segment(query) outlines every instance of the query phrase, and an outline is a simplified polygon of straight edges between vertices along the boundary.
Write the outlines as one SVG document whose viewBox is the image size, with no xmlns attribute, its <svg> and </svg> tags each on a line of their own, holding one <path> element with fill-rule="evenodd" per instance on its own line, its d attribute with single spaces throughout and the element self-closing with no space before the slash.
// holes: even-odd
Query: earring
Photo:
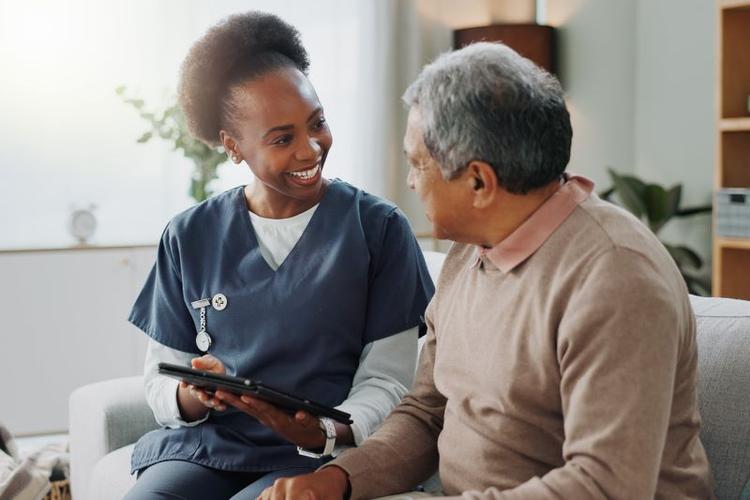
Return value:
<svg viewBox="0 0 750 500">
<path fill-rule="evenodd" d="M 238 163 L 239 163 L 239 156 L 235 154 L 234 153 L 231 157 L 233 162 Z"/>
</svg>

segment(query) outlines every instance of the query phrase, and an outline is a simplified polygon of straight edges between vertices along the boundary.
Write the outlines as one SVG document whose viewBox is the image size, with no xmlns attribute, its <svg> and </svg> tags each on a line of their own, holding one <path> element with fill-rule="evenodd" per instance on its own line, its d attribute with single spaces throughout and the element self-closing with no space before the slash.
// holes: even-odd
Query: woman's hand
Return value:
<svg viewBox="0 0 750 500">
<path fill-rule="evenodd" d="M 270 404 L 247 395 L 238 396 L 222 390 L 217 390 L 215 396 L 219 401 L 230 405 L 253 417 L 289 441 L 301 447 L 308 449 L 314 449 L 324 447 L 326 441 L 325 434 L 320 427 L 318 418 L 304 411 L 297 411 L 293 416 Z"/>
<path fill-rule="evenodd" d="M 181 381 L 178 390 L 178 404 L 183 420 L 188 422 L 198 420 L 204 417 L 210 408 L 220 411 L 226 410 L 226 405 L 216 398 L 197 386 Z M 224 365 L 219 359 L 207 354 L 201 357 L 192 359 L 191 364 L 194 369 L 206 371 L 224 375 L 226 372 Z"/>
<path fill-rule="evenodd" d="M 264 490 L 258 498 L 264 500 L 342 500 L 348 488 L 348 477 L 345 471 L 335 466 L 330 466 L 312 473 L 289 478 L 277 479 L 272 486 Z"/>
</svg>

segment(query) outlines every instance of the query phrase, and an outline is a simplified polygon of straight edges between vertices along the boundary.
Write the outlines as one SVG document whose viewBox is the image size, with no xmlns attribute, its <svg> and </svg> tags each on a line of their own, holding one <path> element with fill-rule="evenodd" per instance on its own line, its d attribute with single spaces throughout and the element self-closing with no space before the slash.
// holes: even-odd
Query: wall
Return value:
<svg viewBox="0 0 750 500">
<path fill-rule="evenodd" d="M 635 52 L 635 3 L 616 0 L 549 0 L 546 11 L 547 23 L 558 28 L 559 60 L 561 80 L 567 95 L 574 131 L 570 170 L 591 177 L 600 188 L 609 184 L 605 168 L 612 166 L 623 172 L 633 172 L 635 160 L 634 149 L 634 105 L 635 81 L 633 77 Z M 450 47 L 452 29 L 487 24 L 491 19 L 491 1 L 456 2 L 442 1 L 417 1 L 419 14 L 426 25 L 425 31 L 431 35 L 421 48 L 424 55 L 430 54 L 425 63 Z M 398 189 L 398 201 L 412 221 L 417 232 L 429 231 L 429 223 L 425 220 L 415 196 L 402 182 Z M 404 166 L 402 173 L 404 180 L 407 172 Z"/>
<path fill-rule="evenodd" d="M 670 186 L 679 182 L 683 183 L 683 204 L 691 206 L 711 204 L 716 143 L 715 124 L 715 103 L 716 13 L 714 1 L 702 0 L 639 0 L 636 25 L 637 55 L 635 106 L 635 157 L 636 173 L 642 178 Z M 664 228 L 663 236 L 665 240 L 686 243 L 704 256 L 710 255 L 710 216 L 706 215 L 673 222 Z"/>
<path fill-rule="evenodd" d="M 607 168 L 636 175 L 648 181 L 669 185 L 683 182 L 683 205 L 710 204 L 715 147 L 714 120 L 715 2 L 702 0 L 548 0 L 541 23 L 556 26 L 558 33 L 559 74 L 568 98 L 574 132 L 569 170 L 592 178 L 600 191 L 610 185 Z M 433 34 L 421 48 L 423 54 L 436 55 L 450 46 L 450 31 L 454 28 L 485 24 L 490 21 L 492 0 L 460 2 L 436 0 L 416 2 L 427 33 Z M 674 243 L 687 244 L 707 258 L 710 253 L 710 216 L 699 216 L 689 220 L 672 222 L 663 229 L 662 238 Z M 398 189 L 398 200 L 419 233 L 430 230 L 415 196 L 402 184 Z"/>
</svg>

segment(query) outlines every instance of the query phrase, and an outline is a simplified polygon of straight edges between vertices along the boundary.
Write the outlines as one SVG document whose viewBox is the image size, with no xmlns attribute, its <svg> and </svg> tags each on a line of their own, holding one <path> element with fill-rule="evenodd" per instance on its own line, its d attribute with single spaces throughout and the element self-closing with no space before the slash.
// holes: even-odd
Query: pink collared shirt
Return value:
<svg viewBox="0 0 750 500">
<path fill-rule="evenodd" d="M 525 221 L 511 234 L 492 248 L 486 248 L 478 247 L 477 258 L 472 267 L 479 265 L 481 257 L 485 256 L 504 273 L 509 272 L 536 252 L 555 230 L 562 224 L 578 205 L 588 198 L 594 187 L 594 182 L 584 176 L 568 175 L 567 179 L 561 187 Z"/>
</svg>

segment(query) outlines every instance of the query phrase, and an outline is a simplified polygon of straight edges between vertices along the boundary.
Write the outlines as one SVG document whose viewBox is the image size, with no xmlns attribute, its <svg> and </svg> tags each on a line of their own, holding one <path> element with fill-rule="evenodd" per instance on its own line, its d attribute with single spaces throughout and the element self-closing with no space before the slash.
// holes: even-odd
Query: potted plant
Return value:
<svg viewBox="0 0 750 500">
<path fill-rule="evenodd" d="M 604 199 L 611 201 L 615 194 L 619 204 L 645 223 L 655 235 L 674 217 L 688 217 L 712 212 L 711 205 L 686 208 L 680 208 L 682 185 L 678 184 L 668 188 L 655 184 L 649 184 L 633 176 L 619 174 L 611 169 L 607 169 L 613 183 L 612 187 L 603 192 L 599 196 Z M 699 295 L 710 295 L 711 290 L 710 275 L 704 268 L 703 259 L 693 250 L 687 246 L 670 244 L 660 240 L 675 261 L 691 293 Z"/>
<path fill-rule="evenodd" d="M 135 108 L 141 117 L 148 122 L 150 129 L 142 134 L 137 140 L 138 143 L 145 143 L 156 137 L 164 140 L 173 145 L 173 150 L 181 150 L 184 156 L 192 161 L 194 165 L 189 192 L 190 196 L 198 202 L 205 200 L 213 194 L 210 186 L 211 182 L 217 178 L 217 168 L 228 159 L 223 148 L 213 148 L 192 137 L 187 129 L 187 125 L 180 109 L 176 103 L 171 103 L 161 110 L 148 110 L 143 100 L 126 96 L 126 86 L 120 86 L 115 91 L 125 102 Z"/>
</svg>

